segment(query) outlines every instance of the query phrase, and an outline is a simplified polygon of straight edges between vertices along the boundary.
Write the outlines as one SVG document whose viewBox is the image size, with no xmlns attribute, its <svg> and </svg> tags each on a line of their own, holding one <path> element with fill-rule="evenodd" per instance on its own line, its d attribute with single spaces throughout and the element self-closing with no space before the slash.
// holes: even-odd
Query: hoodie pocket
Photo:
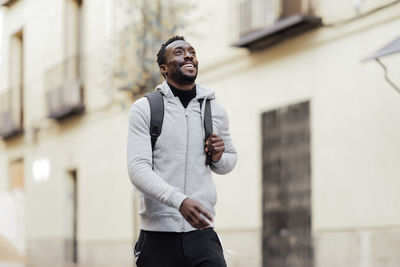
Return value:
<svg viewBox="0 0 400 267">
<path fill-rule="evenodd" d="M 146 204 L 147 210 L 150 216 L 155 216 L 170 215 L 174 215 L 178 212 L 177 211 L 176 209 L 158 201 L 150 199 L 146 199 Z"/>
</svg>

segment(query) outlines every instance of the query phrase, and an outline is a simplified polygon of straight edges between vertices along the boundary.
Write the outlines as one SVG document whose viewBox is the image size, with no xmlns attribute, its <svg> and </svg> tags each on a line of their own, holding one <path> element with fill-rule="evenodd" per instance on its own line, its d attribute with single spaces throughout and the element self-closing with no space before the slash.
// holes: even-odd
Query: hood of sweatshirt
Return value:
<svg viewBox="0 0 400 267">
<path fill-rule="evenodd" d="M 196 84 L 196 99 L 215 99 L 215 91 L 199 84 Z M 167 98 L 174 97 L 174 96 L 167 82 L 165 80 L 164 82 L 158 85 L 156 89 L 161 91 L 163 95 Z"/>
</svg>

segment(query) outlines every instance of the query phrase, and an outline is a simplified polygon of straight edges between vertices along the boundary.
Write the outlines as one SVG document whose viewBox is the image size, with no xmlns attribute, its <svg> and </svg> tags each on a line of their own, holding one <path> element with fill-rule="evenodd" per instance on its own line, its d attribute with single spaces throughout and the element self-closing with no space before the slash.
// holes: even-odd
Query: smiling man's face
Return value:
<svg viewBox="0 0 400 267">
<path fill-rule="evenodd" d="M 166 77 L 167 81 L 175 85 L 184 85 L 189 85 L 194 84 L 195 80 L 197 76 L 198 68 L 198 61 L 196 55 L 195 49 L 187 42 L 182 40 L 178 40 L 173 42 L 167 46 L 165 51 L 166 59 L 166 64 L 161 65 L 160 67 L 162 74 Z"/>
</svg>

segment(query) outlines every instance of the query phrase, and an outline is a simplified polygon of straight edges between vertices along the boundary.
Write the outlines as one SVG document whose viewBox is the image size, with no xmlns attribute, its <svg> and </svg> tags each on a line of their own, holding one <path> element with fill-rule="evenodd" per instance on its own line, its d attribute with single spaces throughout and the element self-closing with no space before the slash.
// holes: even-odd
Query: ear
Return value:
<svg viewBox="0 0 400 267">
<path fill-rule="evenodd" d="M 163 65 L 160 65 L 160 70 L 163 76 L 166 77 L 168 72 L 167 66 L 165 64 L 161 64 Z"/>
</svg>

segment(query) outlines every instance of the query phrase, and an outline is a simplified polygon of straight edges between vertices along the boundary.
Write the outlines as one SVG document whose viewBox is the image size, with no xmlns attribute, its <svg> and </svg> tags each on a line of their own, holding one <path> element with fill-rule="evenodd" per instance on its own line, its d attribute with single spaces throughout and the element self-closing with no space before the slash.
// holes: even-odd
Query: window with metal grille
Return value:
<svg viewBox="0 0 400 267">
<path fill-rule="evenodd" d="M 235 4 L 236 23 L 237 27 L 236 34 L 236 38 L 240 40 L 234 44 L 235 46 L 252 48 L 252 45 L 260 40 L 265 41 L 266 38 L 271 38 L 275 44 L 277 39 L 282 39 L 295 32 L 297 33 L 304 29 L 308 29 L 321 24 L 321 20 L 315 16 L 315 5 L 314 0 L 238 0 Z M 261 48 L 267 46 L 269 43 L 262 42 Z"/>
<path fill-rule="evenodd" d="M 46 95 L 49 117 L 59 120 L 63 119 L 71 115 L 82 113 L 85 109 L 83 97 L 83 87 L 81 71 L 81 62 L 82 22 L 82 1 L 78 0 L 65 0 L 64 35 L 64 52 L 65 56 L 63 61 L 51 67 L 45 74 Z"/>
<path fill-rule="evenodd" d="M 20 135 L 23 131 L 24 119 L 24 56 L 24 37 L 23 30 L 20 30 L 10 38 L 9 59 L 9 66 L 8 70 L 9 80 L 9 87 L 5 91 L 0 93 L 0 137 L 7 139 Z"/>
</svg>

